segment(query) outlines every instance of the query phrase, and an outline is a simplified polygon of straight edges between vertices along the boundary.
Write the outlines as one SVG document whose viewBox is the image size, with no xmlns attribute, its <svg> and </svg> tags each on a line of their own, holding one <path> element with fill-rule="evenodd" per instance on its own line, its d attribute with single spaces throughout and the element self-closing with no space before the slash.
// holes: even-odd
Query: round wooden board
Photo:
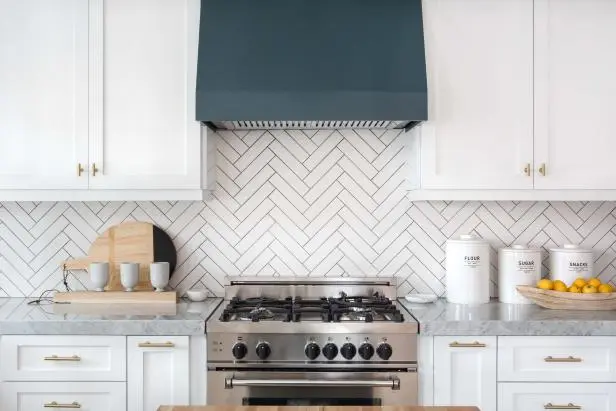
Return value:
<svg viewBox="0 0 616 411">
<path fill-rule="evenodd" d="M 163 230 L 148 222 L 127 222 L 110 227 L 93 242 L 86 258 L 66 261 L 63 266 L 67 269 L 87 269 L 90 262 L 105 261 L 110 262 L 110 279 L 106 289 L 113 291 L 122 290 L 120 279 L 119 267 L 121 262 L 134 262 L 140 264 L 139 282 L 136 288 L 138 290 L 152 290 L 149 277 L 149 265 L 153 262 L 170 262 L 170 277 L 173 273 L 177 263 L 177 255 L 176 250 L 171 239 Z"/>
</svg>

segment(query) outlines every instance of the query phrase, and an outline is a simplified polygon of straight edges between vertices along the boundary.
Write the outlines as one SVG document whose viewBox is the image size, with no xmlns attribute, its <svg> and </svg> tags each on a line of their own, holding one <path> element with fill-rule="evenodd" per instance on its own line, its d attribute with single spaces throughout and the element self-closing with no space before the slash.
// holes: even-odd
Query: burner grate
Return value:
<svg viewBox="0 0 616 411">
<path fill-rule="evenodd" d="M 235 321 L 250 321 L 254 322 L 265 321 L 299 322 L 304 321 L 339 322 L 351 321 L 372 322 L 378 321 L 395 322 L 404 322 L 404 317 L 391 300 L 378 294 L 371 296 L 351 296 L 341 293 L 339 297 L 334 297 L 309 300 L 288 297 L 284 299 L 259 298 L 241 299 L 236 297 L 232 299 L 222 313 L 220 320 L 224 322 Z"/>
</svg>

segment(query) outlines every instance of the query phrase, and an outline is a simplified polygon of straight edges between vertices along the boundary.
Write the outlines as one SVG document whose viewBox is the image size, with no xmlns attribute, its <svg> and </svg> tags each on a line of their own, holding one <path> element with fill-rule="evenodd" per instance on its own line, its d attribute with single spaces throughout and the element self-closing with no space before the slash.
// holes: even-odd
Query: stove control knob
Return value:
<svg viewBox="0 0 616 411">
<path fill-rule="evenodd" d="M 305 355 L 311 360 L 315 360 L 319 355 L 321 350 L 320 349 L 319 345 L 313 342 L 311 342 L 306 345 L 305 350 Z"/>
<path fill-rule="evenodd" d="M 232 348 L 232 353 L 235 359 L 239 360 L 243 359 L 246 355 L 248 350 L 246 344 L 241 342 L 237 342 Z"/>
<path fill-rule="evenodd" d="M 345 359 L 350 360 L 354 358 L 356 354 L 356 346 L 351 343 L 345 343 L 341 348 L 340 352 Z"/>
<path fill-rule="evenodd" d="M 361 358 L 365 360 L 370 360 L 374 354 L 376 352 L 371 344 L 366 342 L 367 343 L 362 343 L 358 349 L 358 352 Z"/>
<path fill-rule="evenodd" d="M 378 356 L 383 360 L 387 360 L 392 356 L 393 352 L 391 345 L 387 343 L 383 343 L 379 344 L 376 351 Z"/>
<path fill-rule="evenodd" d="M 323 351 L 323 355 L 329 360 L 333 360 L 336 357 L 338 353 L 338 349 L 336 345 L 332 343 L 327 343 L 323 348 L 322 353 Z"/>
<path fill-rule="evenodd" d="M 271 353 L 271 349 L 268 343 L 266 342 L 262 342 L 257 345 L 256 349 L 256 353 L 259 359 L 264 360 L 268 358 Z"/>
</svg>

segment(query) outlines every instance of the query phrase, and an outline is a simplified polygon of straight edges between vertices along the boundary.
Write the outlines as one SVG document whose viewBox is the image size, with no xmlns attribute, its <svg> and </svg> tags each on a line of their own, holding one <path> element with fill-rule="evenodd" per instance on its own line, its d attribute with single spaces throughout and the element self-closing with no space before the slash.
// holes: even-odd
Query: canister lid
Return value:
<svg viewBox="0 0 616 411">
<path fill-rule="evenodd" d="M 538 248 L 531 248 L 526 244 L 515 244 L 510 247 L 506 248 L 502 248 L 498 251 L 505 253 L 524 252 L 538 252 L 542 251 Z"/>
<path fill-rule="evenodd" d="M 467 244 L 484 245 L 488 245 L 487 241 L 479 237 L 469 234 L 463 234 L 456 238 L 447 240 L 447 243 L 460 244 Z"/>
<path fill-rule="evenodd" d="M 554 248 L 550 249 L 550 252 L 572 253 L 580 254 L 581 253 L 585 253 L 592 254 L 593 252 L 592 250 L 588 249 L 584 249 L 580 248 L 580 246 L 576 244 L 564 244 L 562 248 Z"/>
</svg>

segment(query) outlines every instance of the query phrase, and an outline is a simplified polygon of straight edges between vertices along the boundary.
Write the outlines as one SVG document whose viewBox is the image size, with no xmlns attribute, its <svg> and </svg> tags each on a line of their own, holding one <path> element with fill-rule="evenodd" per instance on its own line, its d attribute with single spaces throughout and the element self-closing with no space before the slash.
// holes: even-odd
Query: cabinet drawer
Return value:
<svg viewBox="0 0 616 411">
<path fill-rule="evenodd" d="M 122 382 L 6 382 L 2 384 L 0 403 L 0 410 L 22 411 L 68 409 L 77 409 L 91 411 L 126 411 L 126 385 Z"/>
<path fill-rule="evenodd" d="M 3 336 L 0 342 L 0 357 L 3 363 L 0 375 L 4 381 L 126 381 L 126 338 L 121 336 L 40 336 Z"/>
<path fill-rule="evenodd" d="M 498 411 L 528 411 L 561 410 L 606 411 L 613 411 L 616 403 L 616 384 L 608 383 L 498 383 Z"/>
<path fill-rule="evenodd" d="M 616 382 L 616 337 L 499 337 L 498 342 L 498 381 L 531 381 L 554 382 Z"/>
</svg>

